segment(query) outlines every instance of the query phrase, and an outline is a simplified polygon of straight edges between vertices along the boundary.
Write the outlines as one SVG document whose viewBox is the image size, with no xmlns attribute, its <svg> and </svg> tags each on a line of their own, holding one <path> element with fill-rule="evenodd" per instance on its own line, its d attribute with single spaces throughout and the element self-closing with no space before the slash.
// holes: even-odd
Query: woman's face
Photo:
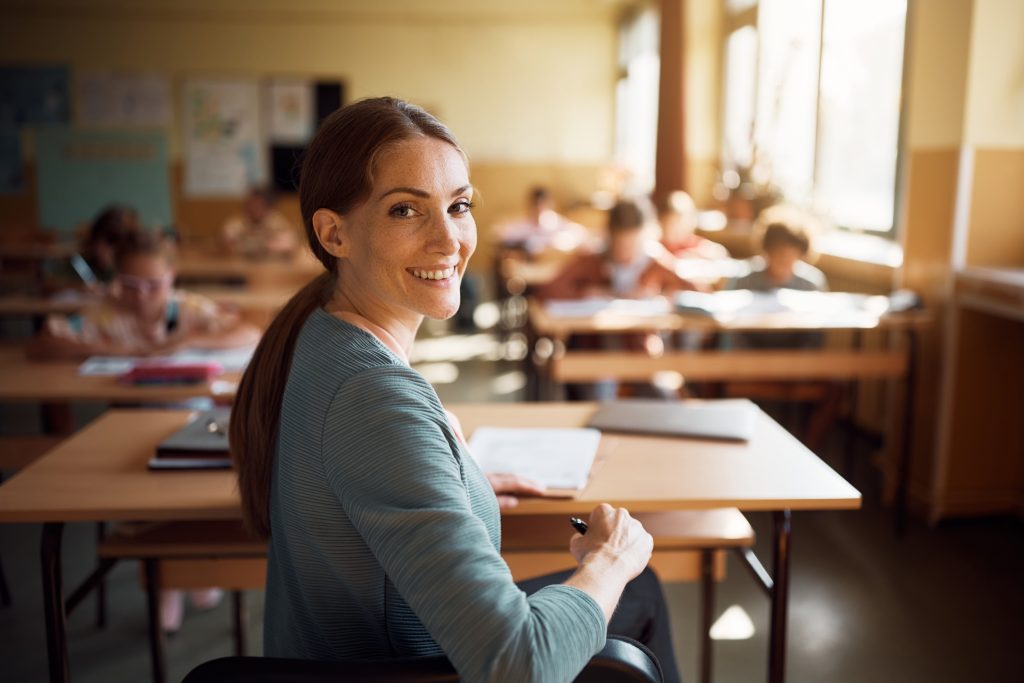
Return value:
<svg viewBox="0 0 1024 683">
<path fill-rule="evenodd" d="M 412 314 L 445 320 L 455 314 L 460 304 L 459 284 L 477 243 L 476 226 L 470 209 L 473 190 L 470 184 L 467 165 L 461 153 L 448 143 L 429 137 L 418 137 L 395 144 L 378 157 L 371 194 L 368 201 L 344 215 L 342 240 L 348 243 L 340 266 L 345 287 L 387 315 L 405 318 Z"/>
</svg>

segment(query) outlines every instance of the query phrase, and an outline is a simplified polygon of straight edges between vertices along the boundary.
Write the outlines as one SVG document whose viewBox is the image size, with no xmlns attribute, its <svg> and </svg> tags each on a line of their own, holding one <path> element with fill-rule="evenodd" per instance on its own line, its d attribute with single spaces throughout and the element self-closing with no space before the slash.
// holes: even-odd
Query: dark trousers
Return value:
<svg viewBox="0 0 1024 683">
<path fill-rule="evenodd" d="M 662 587 L 656 574 L 648 567 L 636 578 L 626 585 L 617 607 L 608 626 L 608 633 L 628 637 L 643 643 L 654 653 L 661 665 L 665 683 L 679 683 L 680 679 L 673 649 L 670 620 Z M 517 582 L 518 586 L 529 595 L 546 586 L 563 583 L 574 571 L 565 571 Z"/>
</svg>

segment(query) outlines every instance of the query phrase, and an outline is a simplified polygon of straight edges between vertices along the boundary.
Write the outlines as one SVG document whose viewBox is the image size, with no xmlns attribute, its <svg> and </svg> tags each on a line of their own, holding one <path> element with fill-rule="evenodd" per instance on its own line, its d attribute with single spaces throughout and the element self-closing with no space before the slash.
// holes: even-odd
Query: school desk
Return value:
<svg viewBox="0 0 1024 683">
<path fill-rule="evenodd" d="M 301 287 L 300 283 L 251 287 L 236 287 L 203 285 L 185 288 L 189 291 L 206 297 L 223 306 L 237 311 L 243 319 L 265 329 L 276 314 Z M 96 301 L 96 296 L 83 293 L 78 295 L 44 296 L 18 294 L 0 295 L 0 317 L 19 317 L 41 319 L 51 314 L 66 315 L 76 313 Z"/>
<path fill-rule="evenodd" d="M 615 312 L 569 317 L 551 315 L 546 304 L 532 299 L 529 305 L 529 320 L 534 342 L 533 358 L 541 398 L 553 398 L 559 385 L 569 382 L 591 382 L 603 379 L 626 381 L 648 381 L 659 371 L 677 372 L 689 381 L 779 381 L 895 379 L 903 381 L 905 398 L 896 414 L 902 415 L 895 476 L 895 525 L 900 534 L 905 529 L 912 446 L 911 441 L 917 341 L 917 332 L 931 322 L 928 312 L 916 311 L 878 315 L 863 310 L 831 311 L 819 314 L 787 311 L 738 315 L 725 319 L 673 312 L 652 315 Z M 754 332 L 765 333 L 852 331 L 851 348 L 815 348 L 756 350 L 702 350 L 668 351 L 657 357 L 639 351 L 619 350 L 566 350 L 566 343 L 572 334 L 618 334 L 642 332 L 674 332 L 691 331 L 708 334 Z M 879 330 L 889 338 L 884 348 L 871 349 L 862 347 L 862 331 Z"/>
<path fill-rule="evenodd" d="M 256 260 L 192 249 L 183 249 L 179 254 L 176 267 L 178 278 L 188 288 L 190 284 L 242 283 L 251 288 L 283 286 L 301 286 L 323 272 L 324 268 L 307 249 L 303 249 L 290 258 L 272 258 Z"/>
<path fill-rule="evenodd" d="M 603 436 L 589 484 L 575 499 L 525 499 L 509 515 L 551 514 L 586 515 L 597 503 L 608 502 L 638 512 L 735 507 L 748 511 L 771 511 L 773 522 L 771 574 L 752 553 L 742 555 L 771 601 L 769 682 L 782 683 L 784 676 L 792 510 L 848 510 L 860 507 L 861 494 L 765 414 L 759 412 L 753 438 L 747 443 L 620 435 Z M 0 523 L 42 523 L 42 568 L 47 637 L 51 682 L 69 680 L 60 540 L 65 523 L 76 521 L 139 521 L 239 519 L 241 512 L 233 471 L 151 472 L 145 466 L 156 444 L 188 420 L 189 411 L 163 410 L 144 411 L 112 410 L 24 469 L 0 489 Z M 593 404 L 571 404 L 498 404 L 450 406 L 470 435 L 477 426 L 581 427 L 597 407 Z M 72 608 L 102 577 L 102 566 L 66 602 Z"/>
</svg>

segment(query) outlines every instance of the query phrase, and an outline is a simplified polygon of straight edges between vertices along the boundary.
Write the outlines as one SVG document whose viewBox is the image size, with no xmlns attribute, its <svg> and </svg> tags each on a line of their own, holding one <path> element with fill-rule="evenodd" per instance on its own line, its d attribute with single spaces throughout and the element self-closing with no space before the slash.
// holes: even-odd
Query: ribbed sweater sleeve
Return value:
<svg viewBox="0 0 1024 683">
<path fill-rule="evenodd" d="M 472 460 L 463 461 L 443 426 L 444 416 L 428 383 L 419 375 L 405 366 L 372 367 L 346 379 L 333 398 L 324 423 L 322 461 L 327 482 L 388 578 L 465 681 L 571 681 L 605 642 L 606 627 L 601 609 L 589 595 L 564 585 L 546 587 L 529 598 L 517 587 L 481 519 L 473 514 L 462 468 L 477 468 Z"/>
</svg>

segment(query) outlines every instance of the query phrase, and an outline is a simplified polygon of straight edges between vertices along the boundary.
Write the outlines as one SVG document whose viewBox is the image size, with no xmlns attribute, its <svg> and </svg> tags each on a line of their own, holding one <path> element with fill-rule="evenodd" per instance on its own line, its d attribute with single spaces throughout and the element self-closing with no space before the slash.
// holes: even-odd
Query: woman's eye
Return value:
<svg viewBox="0 0 1024 683">
<path fill-rule="evenodd" d="M 474 206 L 471 202 L 463 200 L 455 203 L 449 208 L 449 212 L 454 215 L 461 215 L 469 213 Z"/>
<path fill-rule="evenodd" d="M 407 218 L 413 216 L 413 207 L 407 204 L 403 204 L 390 208 L 389 215 L 400 218 Z"/>
</svg>

